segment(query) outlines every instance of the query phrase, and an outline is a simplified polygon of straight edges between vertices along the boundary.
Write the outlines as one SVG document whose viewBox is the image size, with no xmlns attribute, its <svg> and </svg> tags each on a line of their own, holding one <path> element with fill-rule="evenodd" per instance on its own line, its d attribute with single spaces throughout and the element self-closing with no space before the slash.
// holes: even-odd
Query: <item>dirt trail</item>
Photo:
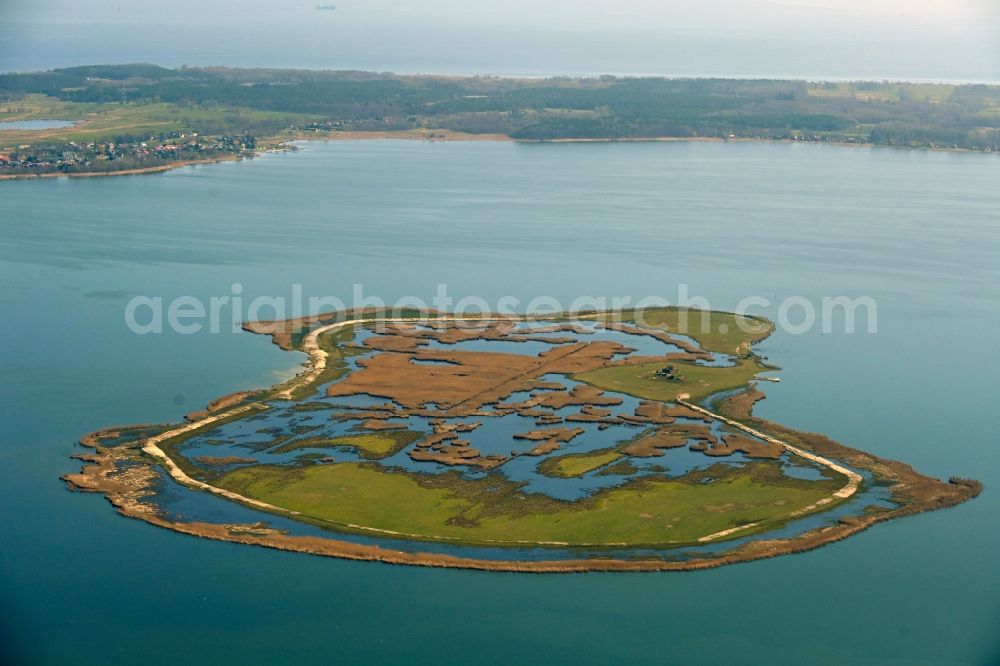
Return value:
<svg viewBox="0 0 1000 666">
<path fill-rule="evenodd" d="M 678 403 L 725 424 L 745 432 L 755 437 L 779 446 L 793 454 L 811 461 L 847 477 L 847 484 L 835 492 L 830 497 L 822 499 L 813 504 L 793 512 L 791 516 L 799 516 L 810 512 L 819 507 L 830 503 L 837 499 L 845 499 L 854 495 L 858 490 L 863 479 L 860 474 L 830 460 L 791 445 L 783 441 L 763 433 L 737 421 L 728 418 L 691 403 L 685 399 L 689 396 L 683 395 L 676 398 Z M 748 524 L 703 537 L 699 541 L 709 541 L 735 533 L 756 526 L 756 524 Z"/>
<path fill-rule="evenodd" d="M 149 438 L 143 443 L 142 451 L 160 461 L 173 479 L 186 486 L 209 492 L 223 497 L 266 510 L 293 515 L 297 513 L 208 484 L 190 477 L 160 448 L 159 444 L 174 437 L 191 432 L 203 427 L 244 413 L 252 409 L 266 407 L 260 403 L 250 403 L 219 413 L 209 415 L 192 422 Z M 298 389 L 316 380 L 326 368 L 328 353 L 319 347 L 318 336 L 339 328 L 374 322 L 397 323 L 412 322 L 412 319 L 380 319 L 370 318 L 348 320 L 331 324 L 314 329 L 303 339 L 302 349 L 308 356 L 307 369 L 289 382 L 284 391 L 275 395 L 277 399 L 290 400 L 293 393 Z M 442 318 L 443 321 L 477 321 L 482 318 Z"/>
</svg>

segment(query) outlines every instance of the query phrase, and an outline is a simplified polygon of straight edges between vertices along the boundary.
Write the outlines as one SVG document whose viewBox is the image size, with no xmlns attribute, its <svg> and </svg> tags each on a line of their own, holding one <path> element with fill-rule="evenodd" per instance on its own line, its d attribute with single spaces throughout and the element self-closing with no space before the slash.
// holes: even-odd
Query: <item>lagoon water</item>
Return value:
<svg viewBox="0 0 1000 666">
<path fill-rule="evenodd" d="M 259 0 L 207 3 L 196 0 L 174 0 L 167 4 L 125 0 L 13 0 L 0 4 L 0 72 L 101 64 L 147 62 L 172 67 L 199 65 L 389 71 L 411 73 L 549 76 L 601 74 L 822 79 L 1000 81 L 1000 53 L 997 27 L 1000 17 L 993 0 L 923 3 L 918 6 L 899 0 L 841 0 L 834 4 L 811 1 L 747 3 L 743 0 L 662 3 L 645 0 L 623 0 L 611 6 L 601 3 L 572 3 L 565 0 L 517 4 L 486 0 L 472 6 L 448 0 L 426 0 L 418 4 L 386 0 L 337 3 L 337 11 L 317 11 L 314 3 Z"/>
<path fill-rule="evenodd" d="M 72 121 L 54 120 L 24 120 L 22 121 L 0 121 L 0 131 L 9 130 L 24 130 L 33 131 L 64 128 L 73 126 L 76 123 Z"/>
<path fill-rule="evenodd" d="M 1000 658 L 1000 572 L 994 562 L 1000 543 L 1000 438 L 994 425 L 1000 320 L 1000 160 L 997 156 L 779 144 L 666 143 L 523 145 L 508 143 L 355 142 L 302 144 L 300 152 L 137 177 L 0 183 L 0 305 L 3 310 L 0 397 L 3 539 L 0 555 L 0 658 L 5 663 L 176 663 L 181 653 L 203 662 L 374 661 L 510 663 L 527 657 L 558 663 L 600 663 L 623 658 L 648 663 L 728 663 L 985 664 Z M 927 474 L 976 477 L 987 485 L 981 498 L 956 508 L 896 521 L 813 552 L 709 571 L 677 574 L 534 576 L 419 569 L 325 559 L 194 539 L 119 517 L 101 497 L 69 493 L 57 477 L 78 468 L 74 443 L 83 433 L 109 424 L 172 421 L 223 393 L 287 377 L 302 359 L 247 333 L 135 335 L 125 326 L 123 309 L 134 295 L 207 298 L 231 294 L 238 282 L 246 303 L 258 295 L 331 295 L 349 301 L 355 284 L 386 300 L 412 295 L 429 299 L 443 282 L 455 299 L 550 296 L 567 304 L 578 296 L 678 297 L 678 284 L 724 309 L 753 294 L 776 303 L 787 297 L 870 296 L 878 303 L 878 333 L 779 332 L 760 347 L 782 369 L 780 384 L 764 384 L 763 415 L 911 464 Z"/>
</svg>

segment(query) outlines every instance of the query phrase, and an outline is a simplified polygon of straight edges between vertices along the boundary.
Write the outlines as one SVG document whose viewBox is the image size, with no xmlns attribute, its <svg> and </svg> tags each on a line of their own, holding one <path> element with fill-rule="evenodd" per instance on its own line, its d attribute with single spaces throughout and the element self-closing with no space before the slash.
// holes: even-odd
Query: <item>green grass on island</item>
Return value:
<svg viewBox="0 0 1000 666">
<path fill-rule="evenodd" d="M 436 476 L 380 469 L 368 463 L 342 463 L 300 467 L 262 466 L 233 470 L 217 479 L 218 486 L 301 514 L 300 518 L 342 529 L 395 532 L 420 539 L 448 539 L 466 543 L 528 543 L 582 545 L 667 545 L 695 542 L 700 538 L 754 522 L 756 527 L 738 533 L 744 535 L 783 524 L 792 512 L 812 505 L 841 487 L 843 479 L 808 481 L 785 476 L 776 462 L 756 462 L 738 467 L 719 465 L 678 478 L 648 477 L 571 502 L 557 500 L 541 494 L 523 492 L 520 487 L 496 475 L 469 481 L 452 472 Z"/>
<path fill-rule="evenodd" d="M 538 465 L 538 472 L 547 476 L 563 478 L 579 477 L 591 471 L 595 470 L 619 459 L 624 455 L 620 452 L 612 449 L 603 449 L 595 451 L 569 454 L 548 457 Z"/>
<path fill-rule="evenodd" d="M 331 438 L 316 437 L 293 441 L 282 445 L 270 452 L 274 454 L 281 454 L 296 450 L 320 448 L 344 448 L 357 450 L 361 457 L 367 459 L 382 459 L 388 457 L 401 450 L 418 439 L 424 436 L 422 433 L 410 431 L 390 431 L 377 433 L 367 433 Z"/>
<path fill-rule="evenodd" d="M 620 321 L 633 323 L 638 326 L 687 336 L 696 340 L 704 350 L 732 354 L 745 353 L 751 344 L 767 337 L 773 329 L 773 324 L 764 318 L 726 312 L 688 308 L 670 307 L 643 310 L 639 312 L 625 313 Z"/>
<path fill-rule="evenodd" d="M 621 365 L 602 368 L 574 375 L 573 379 L 584 382 L 605 390 L 623 393 L 644 399 L 669 402 L 684 394 L 688 394 L 690 400 L 696 402 L 718 392 L 742 387 L 753 380 L 757 374 L 772 368 L 761 363 L 755 358 L 742 358 L 733 367 L 714 367 L 678 362 L 673 363 L 682 381 L 667 380 L 654 374 L 664 366 L 663 361 L 634 365 Z"/>
</svg>

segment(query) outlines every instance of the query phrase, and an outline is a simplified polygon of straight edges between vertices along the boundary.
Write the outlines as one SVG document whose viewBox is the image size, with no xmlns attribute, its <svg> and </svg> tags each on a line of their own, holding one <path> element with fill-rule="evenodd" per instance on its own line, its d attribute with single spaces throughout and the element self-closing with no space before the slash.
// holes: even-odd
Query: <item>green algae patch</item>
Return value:
<svg viewBox="0 0 1000 666">
<path fill-rule="evenodd" d="M 518 485 L 494 476 L 469 481 L 456 474 L 430 476 L 383 469 L 364 463 L 323 464 L 299 468 L 264 466 L 234 470 L 220 477 L 216 483 L 223 488 L 300 514 L 304 519 L 342 529 L 395 534 L 423 540 L 449 540 L 463 543 L 604 546 L 680 545 L 741 526 L 754 525 L 731 536 L 736 537 L 783 524 L 793 512 L 806 510 L 831 494 L 843 480 L 806 481 L 785 476 L 777 463 L 763 462 L 737 467 L 719 465 L 679 478 L 647 477 L 570 502 L 523 491 Z"/>
</svg>

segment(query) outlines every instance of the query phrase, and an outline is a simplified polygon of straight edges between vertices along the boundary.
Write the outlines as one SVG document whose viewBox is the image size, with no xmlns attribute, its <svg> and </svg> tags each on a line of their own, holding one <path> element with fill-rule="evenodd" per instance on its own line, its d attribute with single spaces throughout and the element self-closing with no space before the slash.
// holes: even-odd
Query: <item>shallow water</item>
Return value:
<svg viewBox="0 0 1000 666">
<path fill-rule="evenodd" d="M 577 500 L 595 491 L 621 485 L 626 480 L 651 473 L 651 467 L 666 467 L 668 475 L 676 477 L 723 462 L 742 465 L 750 460 L 740 452 L 718 459 L 684 447 L 664 451 L 662 456 L 632 461 L 638 472 L 632 475 L 602 475 L 599 468 L 577 478 L 552 478 L 538 472 L 537 465 L 546 458 L 524 455 L 539 443 L 515 439 L 515 435 L 547 427 L 530 418 L 513 413 L 504 416 L 449 419 L 452 423 L 480 423 L 477 429 L 458 435 L 484 456 L 512 457 L 496 473 L 523 486 L 525 491 L 543 493 L 562 500 Z M 357 451 L 317 446 L 281 451 L 284 446 L 319 437 L 330 439 L 358 433 L 359 421 L 332 419 L 332 415 L 342 410 L 321 409 L 304 411 L 285 406 L 285 401 L 275 401 L 276 410 L 218 426 L 189 439 L 177 450 L 194 465 L 211 472 L 221 469 L 199 462 L 196 457 L 228 457 L 253 458 L 262 464 L 293 464 L 304 456 L 318 456 L 338 462 L 365 460 Z M 550 427 L 580 428 L 585 432 L 559 447 L 558 455 L 589 452 L 623 443 L 652 428 L 648 425 L 610 424 L 602 430 L 597 423 L 567 421 Z M 649 336 L 600 329 L 589 332 L 562 332 L 561 337 L 581 342 L 616 341 L 631 348 L 619 357 L 663 355 L 683 350 Z M 533 341 L 473 339 L 448 344 L 426 339 L 421 349 L 452 351 L 470 351 L 534 356 L 554 349 L 552 344 Z M 382 466 L 436 474 L 457 469 L 465 478 L 480 478 L 488 472 L 476 467 L 455 467 L 442 464 L 413 461 L 409 455 L 412 445 L 376 463 Z M 302 401 L 300 406 L 314 405 L 365 408 L 392 401 L 366 394 L 327 398 L 325 389 L 336 382 L 330 382 Z M 404 425 L 413 432 L 433 433 L 432 417 L 412 416 L 387 422 Z M 641 401 L 631 396 L 608 391 L 604 393 L 621 401 L 619 405 L 607 407 L 614 414 L 634 414 Z M 783 469 L 791 476 L 819 478 L 785 455 Z M 563 375 L 549 374 L 540 379 L 561 384 L 568 392 L 580 383 Z M 508 395 L 500 402 L 512 404 L 547 392 L 539 390 Z M 372 335 L 370 329 L 356 329 L 349 343 L 358 346 Z M 550 412 L 565 418 L 579 413 L 581 405 L 568 405 Z M 349 357 L 349 372 L 357 369 L 357 361 L 373 356 L 371 351 Z M 717 421 L 710 426 L 720 441 L 725 431 Z M 694 420 L 681 418 L 676 423 L 698 423 Z M 542 322 L 534 326 L 550 325 L 554 322 Z M 716 361 L 728 359 L 722 353 Z M 256 520 L 268 520 L 265 514 Z"/>
<path fill-rule="evenodd" d="M 204 661 L 332 660 L 507 663 L 525 657 L 556 662 L 598 663 L 620 658 L 624 645 L 634 661 L 696 663 L 986 663 L 999 652 L 1000 574 L 997 570 L 1000 448 L 987 415 L 995 409 L 996 330 L 1000 330 L 1000 161 L 996 156 L 764 144 L 633 144 L 575 145 L 383 143 L 307 144 L 301 152 L 150 176 L 0 183 L 0 303 L 5 346 L 0 354 L 4 538 L 0 554 L 0 649 L 37 661 L 175 663 L 178 636 L 186 653 Z M 981 498 L 956 508 L 897 521 L 809 553 L 703 572 L 669 575 L 526 576 L 426 570 L 324 559 L 189 538 L 117 516 L 102 498 L 68 493 L 57 477 L 78 468 L 73 443 L 82 433 L 114 423 L 174 421 L 218 395 L 287 377 L 304 356 L 280 351 L 261 335 L 132 335 L 123 324 L 123 306 L 132 295 L 227 295 L 234 281 L 247 295 L 287 295 L 297 281 L 307 294 L 350 296 L 354 282 L 387 300 L 413 293 L 429 298 L 446 281 L 455 297 L 514 295 L 526 302 L 541 291 L 567 302 L 580 295 L 674 295 L 681 281 L 719 308 L 733 308 L 743 296 L 871 295 L 879 304 L 878 335 L 776 334 L 759 349 L 782 368 L 780 384 L 765 384 L 761 414 L 909 464 L 928 474 L 977 477 L 987 485 Z"/>
<path fill-rule="evenodd" d="M 4 121 L 0 120 L 0 131 L 9 130 L 25 130 L 30 131 L 65 128 L 73 126 L 77 121 L 47 120 L 36 120 Z"/>
</svg>

